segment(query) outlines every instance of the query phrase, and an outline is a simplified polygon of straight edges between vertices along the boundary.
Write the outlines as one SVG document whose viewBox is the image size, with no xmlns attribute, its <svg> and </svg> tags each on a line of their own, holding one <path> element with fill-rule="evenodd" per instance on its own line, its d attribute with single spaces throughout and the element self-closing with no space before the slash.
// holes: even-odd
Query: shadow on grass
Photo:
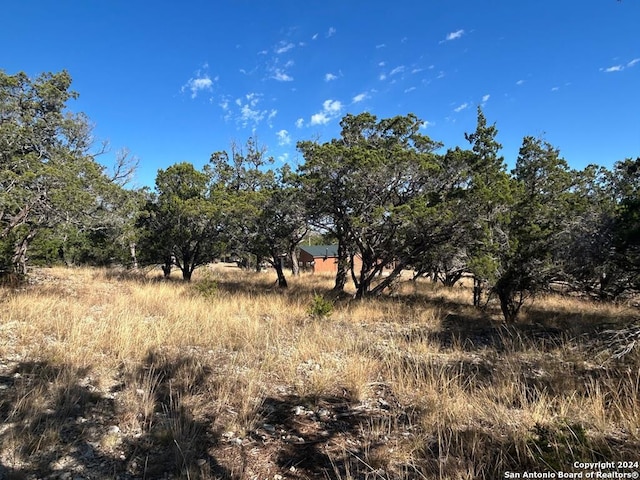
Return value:
<svg viewBox="0 0 640 480">
<path fill-rule="evenodd" d="M 190 409 L 181 400 L 186 391 L 175 373 L 189 367 L 189 361 L 180 359 L 173 363 L 161 363 L 151 354 L 140 370 L 147 371 L 151 363 L 159 371 L 159 381 L 153 393 L 156 407 L 152 424 L 135 435 L 120 431 L 119 423 L 122 415 L 122 406 L 117 403 L 117 388 L 109 394 L 100 393 L 92 384 L 90 371 L 65 365 L 56 365 L 45 362 L 26 362 L 18 364 L 8 375 L 0 376 L 0 416 L 4 424 L 0 434 L 4 463 L 0 462 L 0 479 L 40 478 L 53 474 L 87 475 L 91 478 L 131 479 L 138 478 L 163 478 L 167 474 L 197 478 L 232 479 L 231 474 L 218 464 L 216 459 L 208 454 L 208 449 L 217 442 L 217 433 L 211 430 L 212 422 L 196 419 Z M 193 379 L 199 383 L 205 377 Z"/>
<path fill-rule="evenodd" d="M 617 450 L 620 446 L 614 439 L 601 439 L 590 437 L 579 423 L 570 424 L 560 419 L 544 424 L 538 423 L 523 433 L 493 431 L 486 428 L 471 426 L 464 428 L 446 428 L 430 436 L 420 453 L 426 471 L 441 478 L 475 478 L 479 479 L 520 478 L 513 476 L 507 476 L 505 472 L 514 472 L 522 475 L 523 471 L 550 472 L 556 475 L 543 478 L 557 478 L 558 472 L 579 472 L 574 476 L 563 478 L 583 478 L 583 474 L 579 474 L 580 470 L 574 466 L 576 462 L 585 463 L 605 462 L 623 458 L 631 453 L 634 447 L 630 446 L 622 451 Z"/>
<path fill-rule="evenodd" d="M 129 373 L 123 372 L 122 377 L 124 383 L 113 388 L 117 391 L 126 385 L 142 387 L 136 389 L 138 397 L 142 394 L 151 410 L 142 421 L 142 432 L 125 440 L 124 445 L 127 452 L 127 467 L 136 477 L 159 478 L 168 473 L 184 475 L 188 478 L 206 478 L 229 479 L 234 478 L 209 451 L 218 444 L 221 432 L 215 429 L 215 418 L 208 414 L 194 415 L 193 408 L 187 400 L 204 392 L 212 374 L 211 369 L 194 356 L 170 356 L 157 351 L 150 351 L 139 366 Z M 139 411 L 138 416 L 145 416 Z"/>
<path fill-rule="evenodd" d="M 389 473 L 385 459 L 376 455 L 377 449 L 389 448 L 389 438 L 374 431 L 377 424 L 393 425 L 394 433 L 399 434 L 416 422 L 419 412 L 406 413 L 389 405 L 384 409 L 373 410 L 365 409 L 346 398 L 328 395 L 310 396 L 289 395 L 283 398 L 267 397 L 256 413 L 260 426 L 253 435 L 253 439 L 261 444 L 273 463 L 287 473 L 287 478 L 298 479 L 316 478 L 335 479 L 387 478 Z"/>
<path fill-rule="evenodd" d="M 93 444 L 100 441 L 103 420 L 107 422 L 113 417 L 115 407 L 112 399 L 106 398 L 94 392 L 86 380 L 89 371 L 64 365 L 55 365 L 45 362 L 24 362 L 17 365 L 8 376 L 0 378 L 0 384 L 3 395 L 0 401 L 0 414 L 5 426 L 2 432 L 2 445 L 10 452 L 4 456 L 12 461 L 7 466 L 0 466 L 0 471 L 8 478 L 22 478 L 35 475 L 39 476 L 68 471 L 69 465 L 85 468 L 90 466 L 105 476 L 122 470 L 115 459 L 98 453 Z"/>
</svg>

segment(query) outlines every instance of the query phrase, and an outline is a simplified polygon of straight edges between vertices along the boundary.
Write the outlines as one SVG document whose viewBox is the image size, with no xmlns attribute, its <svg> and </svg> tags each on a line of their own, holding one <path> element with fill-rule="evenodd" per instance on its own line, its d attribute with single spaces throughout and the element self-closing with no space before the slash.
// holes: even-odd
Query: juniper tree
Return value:
<svg viewBox="0 0 640 480">
<path fill-rule="evenodd" d="M 79 95 L 70 89 L 72 80 L 67 72 L 45 73 L 33 79 L 22 73 L 10 75 L 0 71 L 0 250 L 2 254 L 2 270 L 21 274 L 26 272 L 29 247 L 37 236 L 45 230 L 65 222 L 77 228 L 96 227 L 99 209 L 108 196 L 111 181 L 104 167 L 94 160 L 99 151 L 94 151 L 90 122 L 84 114 L 69 112 L 67 104 Z"/>
</svg>

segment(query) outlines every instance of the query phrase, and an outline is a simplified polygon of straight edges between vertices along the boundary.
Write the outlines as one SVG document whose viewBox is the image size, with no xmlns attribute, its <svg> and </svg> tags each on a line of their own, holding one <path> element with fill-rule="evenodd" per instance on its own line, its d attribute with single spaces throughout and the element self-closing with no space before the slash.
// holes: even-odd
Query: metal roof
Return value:
<svg viewBox="0 0 640 480">
<path fill-rule="evenodd" d="M 334 245 L 325 245 L 303 246 L 299 246 L 300 250 L 305 252 L 315 258 L 322 257 L 338 257 L 338 245 L 336 244 Z"/>
</svg>

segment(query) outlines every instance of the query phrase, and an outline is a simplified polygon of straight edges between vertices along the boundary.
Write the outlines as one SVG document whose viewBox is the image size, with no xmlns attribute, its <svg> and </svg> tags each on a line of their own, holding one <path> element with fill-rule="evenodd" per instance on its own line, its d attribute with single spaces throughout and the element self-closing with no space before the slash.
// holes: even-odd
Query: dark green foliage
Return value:
<svg viewBox="0 0 640 480">
<path fill-rule="evenodd" d="M 286 288 L 288 284 L 284 272 L 284 263 L 291 263 L 294 275 L 298 273 L 297 246 L 307 234 L 307 216 L 303 199 L 305 192 L 298 187 L 298 177 L 292 173 L 287 165 L 275 171 L 267 167 L 273 163 L 273 159 L 266 156 L 266 150 L 258 145 L 251 137 L 243 150 L 232 144 L 231 153 L 223 152 L 214 153 L 211 158 L 211 172 L 219 181 L 229 209 L 225 228 L 229 249 L 239 256 L 247 259 L 246 264 L 254 264 L 258 271 L 264 262 L 270 264 L 276 272 L 279 287 Z"/>
<path fill-rule="evenodd" d="M 321 295 L 315 294 L 308 308 L 308 312 L 311 317 L 320 319 L 328 317 L 332 314 L 334 306 L 332 302 Z"/>
<path fill-rule="evenodd" d="M 194 283 L 193 287 L 198 294 L 206 298 L 210 298 L 215 297 L 218 293 L 218 284 L 217 280 L 213 278 L 209 275 L 208 275 Z"/>
<path fill-rule="evenodd" d="M 12 76 L 0 71 L 0 238 L 3 269 L 21 273 L 26 272 L 30 248 L 41 232 L 51 230 L 74 229 L 87 236 L 106 225 L 104 212 L 109 211 L 115 214 L 115 193 L 122 188 L 115 178 L 110 178 L 103 167 L 96 162 L 91 151 L 92 137 L 88 119 L 82 114 L 73 114 L 67 111 L 67 103 L 78 95 L 70 89 L 72 77 L 65 71 L 57 73 L 47 73 L 31 80 L 24 72 Z M 40 256 L 47 260 L 54 256 L 54 246 L 48 241 L 42 241 Z"/>
<path fill-rule="evenodd" d="M 452 236 L 452 227 L 456 222 L 454 211 L 459 202 L 441 157 L 433 153 L 440 145 L 419 132 L 422 121 L 412 114 L 379 120 L 374 115 L 364 113 L 356 116 L 347 114 L 341 122 L 342 129 L 341 138 L 324 144 L 301 142 L 298 147 L 305 157 L 305 164 L 301 166 L 300 171 L 305 190 L 310 193 L 307 207 L 314 225 L 327 230 L 337 239 L 339 247 L 336 289 L 342 289 L 346 281 L 346 268 L 351 265 L 351 275 L 357 290 L 356 296 L 360 298 L 378 294 L 394 281 L 401 270 L 415 263 L 425 253 Z M 389 264 L 394 264 L 394 269 L 386 279 L 374 286 L 375 277 Z M 349 259 L 357 255 L 360 259 L 362 267 L 357 272 Z"/>
<path fill-rule="evenodd" d="M 163 170 L 159 170 L 156 181 L 156 195 L 150 195 L 138 223 L 140 229 L 139 240 L 139 249 L 141 260 L 146 264 L 162 263 L 166 277 L 170 274 L 171 266 L 175 264 L 181 271 L 184 281 L 190 281 L 195 269 L 212 261 L 222 251 L 223 213 L 222 199 L 218 186 L 213 182 L 209 173 L 197 171 L 190 163 L 180 163 Z"/>
<path fill-rule="evenodd" d="M 558 247 L 557 257 L 563 265 L 563 278 L 573 290 L 585 293 L 600 300 L 615 300 L 640 290 L 639 246 L 640 231 L 638 191 L 640 183 L 639 160 L 627 160 L 614 164 L 613 172 L 593 165 L 576 174 L 576 186 L 572 192 L 573 196 L 569 209 L 571 215 L 567 222 L 567 233 Z"/>
<path fill-rule="evenodd" d="M 515 321 L 525 299 L 548 287 L 551 282 L 560 278 L 561 266 L 553 257 L 553 253 L 557 246 L 563 239 L 567 219 L 570 212 L 570 190 L 573 185 L 573 174 L 564 160 L 559 157 L 559 152 L 546 142 L 532 137 L 525 137 L 513 173 L 514 189 L 513 202 L 508 221 L 502 224 L 502 233 L 506 242 L 498 256 L 499 260 L 494 287 L 494 291 L 498 296 L 503 314 L 507 321 Z"/>
<path fill-rule="evenodd" d="M 592 445 L 583 426 L 575 423 L 558 422 L 558 424 L 546 425 L 536 423 L 531 431 L 531 437 L 527 443 L 536 461 L 551 470 L 567 471 L 567 465 L 571 465 L 575 462 L 592 462 L 602 460 L 597 453 L 599 449 Z"/>
<path fill-rule="evenodd" d="M 636 291 L 640 290 L 640 157 L 634 160 L 628 159 L 622 162 L 617 163 L 615 167 L 616 190 L 619 200 L 615 219 L 614 236 L 615 262 L 625 274 L 628 287 Z"/>
<path fill-rule="evenodd" d="M 465 244 L 468 255 L 468 268 L 474 275 L 474 305 L 480 306 L 483 285 L 495 283 L 499 275 L 502 252 L 509 248 L 509 243 L 503 228 L 509 221 L 513 200 L 513 182 L 507 173 L 503 157 L 499 155 L 502 146 L 496 139 L 498 131 L 495 125 L 488 126 L 482 110 L 478 108 L 476 132 L 465 135 L 472 147 L 471 152 L 467 157 L 470 178 L 467 190 L 466 214 L 464 218 L 468 234 Z"/>
</svg>

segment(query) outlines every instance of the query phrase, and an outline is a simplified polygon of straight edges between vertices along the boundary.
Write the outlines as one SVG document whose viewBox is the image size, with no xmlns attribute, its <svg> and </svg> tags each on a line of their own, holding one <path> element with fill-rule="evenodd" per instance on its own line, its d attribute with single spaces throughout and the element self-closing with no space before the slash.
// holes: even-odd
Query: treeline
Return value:
<svg viewBox="0 0 640 480">
<path fill-rule="evenodd" d="M 0 270 L 4 276 L 26 274 L 27 263 L 162 265 L 167 276 L 175 266 L 188 281 L 196 267 L 230 254 L 258 266 L 267 261 L 276 269 L 279 286 L 286 287 L 285 263 L 297 268 L 297 246 L 311 232 L 320 232 L 340 245 L 335 290 L 342 290 L 351 279 L 358 298 L 381 294 L 405 268 L 431 275 L 452 286 L 465 274 L 474 275 L 474 301 L 478 306 L 488 294 L 498 297 L 505 319 L 514 321 L 525 299 L 556 284 L 609 301 L 640 290 L 640 159 L 619 161 L 611 170 L 593 165 L 573 171 L 554 147 L 541 138 L 524 137 L 513 171 L 507 171 L 495 125 L 489 125 L 479 108 L 476 131 L 465 135 L 467 145 L 442 151 L 443 145 L 421 133 L 422 120 L 411 114 L 382 120 L 369 113 L 344 116 L 340 137 L 324 143 L 305 141 L 296 145 L 305 161 L 295 171 L 289 166 L 273 169 L 273 161 L 255 139 L 216 153 L 201 170 L 185 162 L 158 171 L 154 190 L 126 188 L 136 162 L 123 151 L 111 172 L 96 161 L 88 118 L 66 112 L 66 103 L 77 95 L 70 90 L 71 79 L 67 73 L 45 74 L 32 81 L 24 73 L 11 76 L 0 72 Z M 389 276 L 377 277 L 387 265 L 394 265 Z"/>
</svg>

